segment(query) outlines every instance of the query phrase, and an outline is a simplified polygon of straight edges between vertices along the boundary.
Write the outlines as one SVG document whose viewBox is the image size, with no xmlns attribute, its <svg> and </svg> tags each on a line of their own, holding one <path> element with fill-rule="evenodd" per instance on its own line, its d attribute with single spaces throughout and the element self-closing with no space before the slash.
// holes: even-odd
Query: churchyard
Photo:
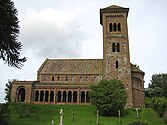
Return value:
<svg viewBox="0 0 167 125">
<path fill-rule="evenodd" d="M 121 116 L 119 120 L 119 117 L 106 117 L 100 116 L 97 118 L 96 110 L 95 106 L 89 105 L 90 106 L 74 105 L 38 105 L 18 103 L 16 105 L 15 103 L 10 105 L 11 118 L 10 119 L 10 125 L 51 125 L 51 121 L 52 123 L 54 120 L 54 125 L 59 125 L 60 119 L 60 109 L 63 109 L 63 125 L 97 125 L 97 121 L 98 119 L 99 124 L 100 125 L 127 125 L 132 122 L 137 120 L 139 121 L 146 122 L 150 125 L 165 125 L 164 121 L 160 118 L 158 116 L 153 110 L 148 108 L 144 108 L 139 111 L 139 116 L 138 120 L 137 117 L 136 110 L 134 109 L 125 110 L 125 111 Z"/>
</svg>

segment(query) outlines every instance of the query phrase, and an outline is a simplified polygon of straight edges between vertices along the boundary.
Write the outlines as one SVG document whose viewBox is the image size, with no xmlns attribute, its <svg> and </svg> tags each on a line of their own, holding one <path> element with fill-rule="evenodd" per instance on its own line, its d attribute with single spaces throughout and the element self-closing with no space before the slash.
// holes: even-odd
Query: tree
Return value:
<svg viewBox="0 0 167 125">
<path fill-rule="evenodd" d="M 10 81 L 9 80 L 7 84 L 6 82 L 6 86 L 5 91 L 6 95 L 5 98 L 4 98 L 7 103 L 10 103 L 11 101 L 10 97 L 11 93 L 12 82 Z"/>
<path fill-rule="evenodd" d="M 153 97 L 163 97 L 167 98 L 167 74 L 161 73 L 163 74 L 156 74 L 152 75 L 151 83 L 150 83 L 147 92 L 148 90 L 147 94 L 148 92 L 148 96 Z"/>
<path fill-rule="evenodd" d="M 18 68 L 21 68 L 26 60 L 26 57 L 20 58 L 20 52 L 22 48 L 22 46 L 21 42 L 18 41 L 19 30 L 19 26 L 18 24 L 19 22 L 17 16 L 17 10 L 14 5 L 14 3 L 10 0 L 1 0 L 0 3 L 0 59 L 1 59 L 10 66 Z"/>
<path fill-rule="evenodd" d="M 118 80 L 114 79 L 115 80 L 103 80 L 98 83 L 99 84 L 93 85 L 91 86 L 91 90 L 90 97 L 92 104 L 94 104 L 97 108 L 99 111 L 100 115 L 109 116 L 117 116 L 118 114 L 118 110 L 123 111 L 125 105 L 127 100 L 127 96 L 126 93 L 125 88 L 122 82 Z"/>
</svg>

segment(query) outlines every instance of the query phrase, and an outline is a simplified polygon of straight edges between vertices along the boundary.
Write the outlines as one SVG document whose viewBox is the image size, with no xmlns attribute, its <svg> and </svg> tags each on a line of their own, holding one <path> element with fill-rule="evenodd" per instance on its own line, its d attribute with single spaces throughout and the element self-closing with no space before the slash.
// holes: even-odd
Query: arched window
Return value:
<svg viewBox="0 0 167 125">
<path fill-rule="evenodd" d="M 116 67 L 118 70 L 118 61 L 116 61 Z"/>
<path fill-rule="evenodd" d="M 122 24 L 118 23 L 118 31 L 121 31 L 121 25 Z"/>
<path fill-rule="evenodd" d="M 48 102 L 49 94 L 49 92 L 47 91 L 45 91 L 45 102 Z"/>
<path fill-rule="evenodd" d="M 44 91 L 40 91 L 40 102 L 43 102 L 44 96 Z"/>
<path fill-rule="evenodd" d="M 112 52 L 115 52 L 116 51 L 116 47 L 115 43 L 112 43 Z"/>
<path fill-rule="evenodd" d="M 35 92 L 35 102 L 38 102 L 39 98 L 39 91 L 37 89 Z"/>
<path fill-rule="evenodd" d="M 50 102 L 53 102 L 54 100 L 54 91 L 51 91 L 50 94 Z"/>
<path fill-rule="evenodd" d="M 112 32 L 112 23 L 109 23 L 109 31 Z"/>
<path fill-rule="evenodd" d="M 73 102 L 77 102 L 77 92 L 75 90 L 73 93 Z"/>
<path fill-rule="evenodd" d="M 57 81 L 60 81 L 60 76 L 58 76 L 57 79 Z"/>
<path fill-rule="evenodd" d="M 81 93 L 81 103 L 84 103 L 85 101 L 85 92 L 83 90 Z"/>
<path fill-rule="evenodd" d="M 86 93 L 86 103 L 90 103 L 90 99 L 89 92 L 88 90 Z"/>
<path fill-rule="evenodd" d="M 24 102 L 25 100 L 25 89 L 24 88 L 20 88 L 18 91 L 18 99 L 17 97 L 18 102 Z"/>
<path fill-rule="evenodd" d="M 120 52 L 120 45 L 121 44 L 117 43 L 117 52 Z"/>
<path fill-rule="evenodd" d="M 66 75 L 65 81 L 68 81 L 68 77 Z"/>
<path fill-rule="evenodd" d="M 58 91 L 58 97 L 57 102 L 61 102 L 61 91 Z"/>
<path fill-rule="evenodd" d="M 68 102 L 72 102 L 72 92 L 70 90 L 68 93 Z"/>
<path fill-rule="evenodd" d="M 114 31 L 117 31 L 117 27 L 115 22 L 114 25 Z"/>
<path fill-rule="evenodd" d="M 54 76 L 52 76 L 52 81 L 54 81 Z"/>
<path fill-rule="evenodd" d="M 120 43 L 112 43 L 112 52 L 120 52 Z"/>
<path fill-rule="evenodd" d="M 63 102 L 66 102 L 66 95 L 67 97 L 66 91 L 63 91 Z"/>
</svg>

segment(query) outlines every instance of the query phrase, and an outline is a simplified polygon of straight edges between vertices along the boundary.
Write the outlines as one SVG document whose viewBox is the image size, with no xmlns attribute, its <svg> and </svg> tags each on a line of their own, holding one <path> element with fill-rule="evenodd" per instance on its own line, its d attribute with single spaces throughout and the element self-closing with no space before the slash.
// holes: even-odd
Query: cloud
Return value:
<svg viewBox="0 0 167 125">
<path fill-rule="evenodd" d="M 82 47 L 82 43 L 83 39 L 85 39 L 84 31 L 81 29 L 79 20 L 78 19 L 77 15 L 61 12 L 63 11 L 58 11 L 55 9 L 47 8 L 49 9 L 44 9 L 38 12 L 38 11 L 31 9 L 27 10 L 25 14 L 20 16 L 21 20 L 20 24 L 21 28 L 20 32 L 21 32 L 20 36 L 20 40 L 23 44 L 23 51 L 30 51 L 34 56 L 39 57 L 59 58 L 70 57 L 80 57 L 82 53 L 81 49 Z"/>
</svg>

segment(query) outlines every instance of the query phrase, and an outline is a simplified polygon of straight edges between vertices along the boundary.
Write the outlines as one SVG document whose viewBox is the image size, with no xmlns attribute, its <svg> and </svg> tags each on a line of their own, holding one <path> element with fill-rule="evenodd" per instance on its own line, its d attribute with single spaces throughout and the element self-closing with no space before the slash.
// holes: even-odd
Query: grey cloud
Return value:
<svg viewBox="0 0 167 125">
<path fill-rule="evenodd" d="M 80 25 L 76 15 L 60 12 L 54 9 L 46 9 L 39 12 L 33 10 L 29 10 L 24 16 L 21 16 L 21 31 L 20 40 L 23 44 L 24 48 L 22 49 L 25 51 L 30 50 L 36 57 L 41 56 L 39 57 L 60 58 L 66 58 L 71 57 L 69 58 L 80 57 L 82 52 L 83 51 L 81 51 L 83 38 L 85 40 L 84 33 L 80 28 Z"/>
</svg>

